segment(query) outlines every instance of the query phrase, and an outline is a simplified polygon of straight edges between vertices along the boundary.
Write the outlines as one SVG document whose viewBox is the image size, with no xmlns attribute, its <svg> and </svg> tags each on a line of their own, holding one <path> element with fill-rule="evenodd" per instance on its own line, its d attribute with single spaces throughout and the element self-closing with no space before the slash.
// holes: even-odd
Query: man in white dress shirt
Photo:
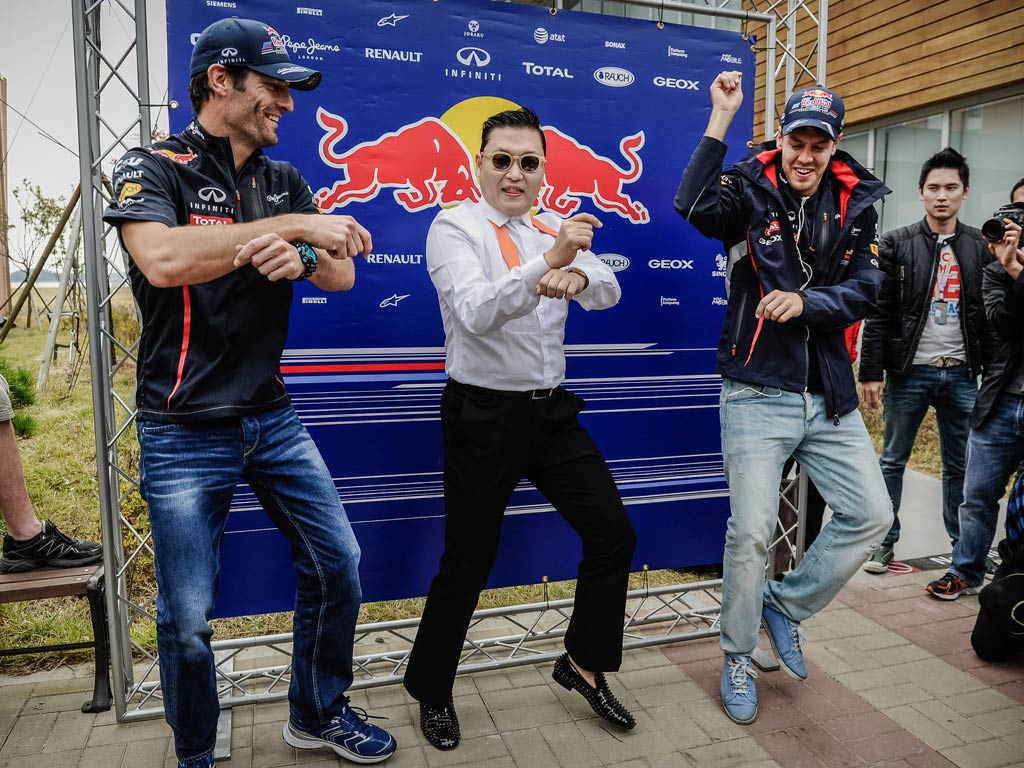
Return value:
<svg viewBox="0 0 1024 768">
<path fill-rule="evenodd" d="M 598 219 L 583 213 L 563 221 L 548 213 L 536 219 L 529 214 L 544 179 L 545 141 L 537 116 L 527 108 L 499 113 L 485 121 L 476 165 L 483 201 L 443 211 L 432 222 L 427 241 L 427 264 L 438 295 L 446 339 L 446 369 L 449 379 L 441 400 L 446 521 L 445 550 L 431 587 L 403 684 L 420 703 L 421 727 L 428 741 L 439 749 L 454 749 L 461 738 L 452 695 L 455 674 L 472 614 L 494 563 L 503 515 L 515 488 L 523 477 L 533 484 L 580 535 L 583 545 L 573 613 L 565 638 L 566 653 L 555 663 L 553 678 L 567 689 L 579 691 L 598 715 L 625 729 L 636 725 L 632 715 L 611 694 L 603 673 L 620 668 L 625 592 L 636 537 L 605 460 L 576 417 L 585 405 L 580 397 L 559 387 L 565 376 L 564 327 L 570 300 L 589 310 L 613 307 L 622 293 L 612 271 L 589 251 Z"/>
</svg>

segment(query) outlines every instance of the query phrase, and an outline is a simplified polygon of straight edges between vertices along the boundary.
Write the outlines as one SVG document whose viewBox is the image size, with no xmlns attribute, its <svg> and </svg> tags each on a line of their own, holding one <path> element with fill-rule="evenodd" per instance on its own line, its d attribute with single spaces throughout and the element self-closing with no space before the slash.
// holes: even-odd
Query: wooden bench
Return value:
<svg viewBox="0 0 1024 768">
<path fill-rule="evenodd" d="M 0 603 L 19 602 L 58 597 L 87 597 L 89 604 L 94 638 L 92 642 L 83 642 L 19 648 L 0 649 L 0 656 L 8 656 L 85 648 L 95 648 L 95 673 L 92 699 L 82 704 L 82 711 L 95 713 L 109 710 L 111 705 L 111 690 L 109 680 L 109 653 L 107 620 L 104 595 L 104 571 L 102 563 L 72 568 L 46 568 L 18 573 L 0 573 Z"/>
</svg>

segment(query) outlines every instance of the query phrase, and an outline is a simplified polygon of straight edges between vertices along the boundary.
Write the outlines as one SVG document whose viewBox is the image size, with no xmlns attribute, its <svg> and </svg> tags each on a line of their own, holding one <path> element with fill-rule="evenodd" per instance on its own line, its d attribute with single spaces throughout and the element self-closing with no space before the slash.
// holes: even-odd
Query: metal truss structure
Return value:
<svg viewBox="0 0 1024 768">
<path fill-rule="evenodd" d="M 138 492 L 138 449 L 134 434 L 134 369 L 137 341 L 123 328 L 115 328 L 111 308 L 116 297 L 130 293 L 126 267 L 117 239 L 100 219 L 111 192 L 102 168 L 142 139 L 145 143 L 153 128 L 152 105 L 149 87 L 149 52 L 147 42 L 147 0 L 72 0 L 81 185 L 81 224 L 85 255 L 89 341 L 100 507 L 110 629 L 114 704 L 119 721 L 156 716 L 162 712 L 156 657 L 141 638 L 153 637 L 156 594 L 138 586 L 151 583 L 152 553 L 148 524 Z M 628 0 L 628 4 L 767 25 L 765 71 L 774 75 L 766 78 L 766 127 L 774 124 L 775 80 L 784 65 L 787 93 L 805 73 L 812 81 L 824 79 L 827 0 L 776 0 L 759 9 L 766 0 L 707 0 L 707 5 L 657 0 Z M 553 660 L 552 642 L 563 636 L 572 601 L 561 600 L 477 612 L 460 671 L 469 672 Z M 631 591 L 624 623 L 624 648 L 634 648 L 716 635 L 719 580 Z M 290 666 L 287 634 L 214 642 L 223 708 L 285 697 Z M 399 681 L 418 619 L 361 625 L 357 634 L 357 680 L 354 687 L 382 686 Z M 780 522 L 778 546 L 786 547 L 788 561 L 798 561 L 804 543 L 799 514 Z M 796 26 L 804 18 L 817 27 L 816 72 L 797 56 Z M 139 106 L 137 115 L 125 124 L 116 124 L 103 109 L 105 99 L 126 97 Z M 101 19 L 135 31 L 134 37 L 116 52 L 101 43 Z M 260 649 L 277 657 L 268 664 L 253 663 Z M 803 508 L 807 484 L 802 480 L 795 507 Z M 367 639 L 384 643 L 367 649 Z"/>
<path fill-rule="evenodd" d="M 475 611 L 458 670 L 462 674 L 554 661 L 564 650 L 559 641 L 564 637 L 571 616 L 572 598 Z M 721 583 L 718 579 L 671 586 L 635 590 L 628 593 L 623 645 L 626 650 L 718 635 L 719 606 L 717 591 Z M 286 699 L 290 669 L 290 633 L 269 636 L 218 641 L 215 645 L 217 657 L 216 667 L 219 695 L 228 707 Z M 396 684 L 402 681 L 419 618 L 360 625 L 356 630 L 353 690 Z M 160 683 L 151 680 L 136 687 L 137 699 L 122 719 L 128 721 L 160 714 Z M 149 673 L 158 661 L 151 657 Z"/>
</svg>

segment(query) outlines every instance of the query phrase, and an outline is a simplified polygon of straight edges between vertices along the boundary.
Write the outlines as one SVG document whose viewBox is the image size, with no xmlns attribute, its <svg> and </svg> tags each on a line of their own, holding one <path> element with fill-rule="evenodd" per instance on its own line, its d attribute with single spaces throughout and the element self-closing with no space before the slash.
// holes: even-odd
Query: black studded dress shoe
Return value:
<svg viewBox="0 0 1024 768">
<path fill-rule="evenodd" d="M 439 750 L 446 751 L 454 749 L 460 744 L 460 728 L 456 712 L 451 697 L 447 702 L 440 706 L 431 706 L 420 702 L 420 724 L 422 732 L 429 743 Z"/>
<path fill-rule="evenodd" d="M 598 671 L 595 676 L 597 687 L 592 687 L 573 666 L 567 652 L 556 661 L 552 676 L 554 680 L 568 690 L 576 690 L 581 694 L 596 714 L 611 723 L 626 729 L 633 729 L 636 724 L 634 717 L 616 698 L 608 687 L 604 674 Z"/>
</svg>

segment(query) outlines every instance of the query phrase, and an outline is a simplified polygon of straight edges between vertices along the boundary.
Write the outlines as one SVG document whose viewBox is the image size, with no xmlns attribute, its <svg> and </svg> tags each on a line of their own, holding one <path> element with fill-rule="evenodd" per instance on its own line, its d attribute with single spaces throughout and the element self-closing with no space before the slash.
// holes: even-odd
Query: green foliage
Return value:
<svg viewBox="0 0 1024 768">
<path fill-rule="evenodd" d="M 34 381 L 32 375 L 27 369 L 15 366 L 8 362 L 5 357 L 0 356 L 0 374 L 7 380 L 10 390 L 11 401 L 16 409 L 34 404 L 36 397 L 34 386 Z"/>
<path fill-rule="evenodd" d="M 31 415 L 23 413 L 16 413 L 12 421 L 12 426 L 17 437 L 26 438 L 31 437 L 36 434 L 38 427 L 38 423 Z"/>
</svg>

